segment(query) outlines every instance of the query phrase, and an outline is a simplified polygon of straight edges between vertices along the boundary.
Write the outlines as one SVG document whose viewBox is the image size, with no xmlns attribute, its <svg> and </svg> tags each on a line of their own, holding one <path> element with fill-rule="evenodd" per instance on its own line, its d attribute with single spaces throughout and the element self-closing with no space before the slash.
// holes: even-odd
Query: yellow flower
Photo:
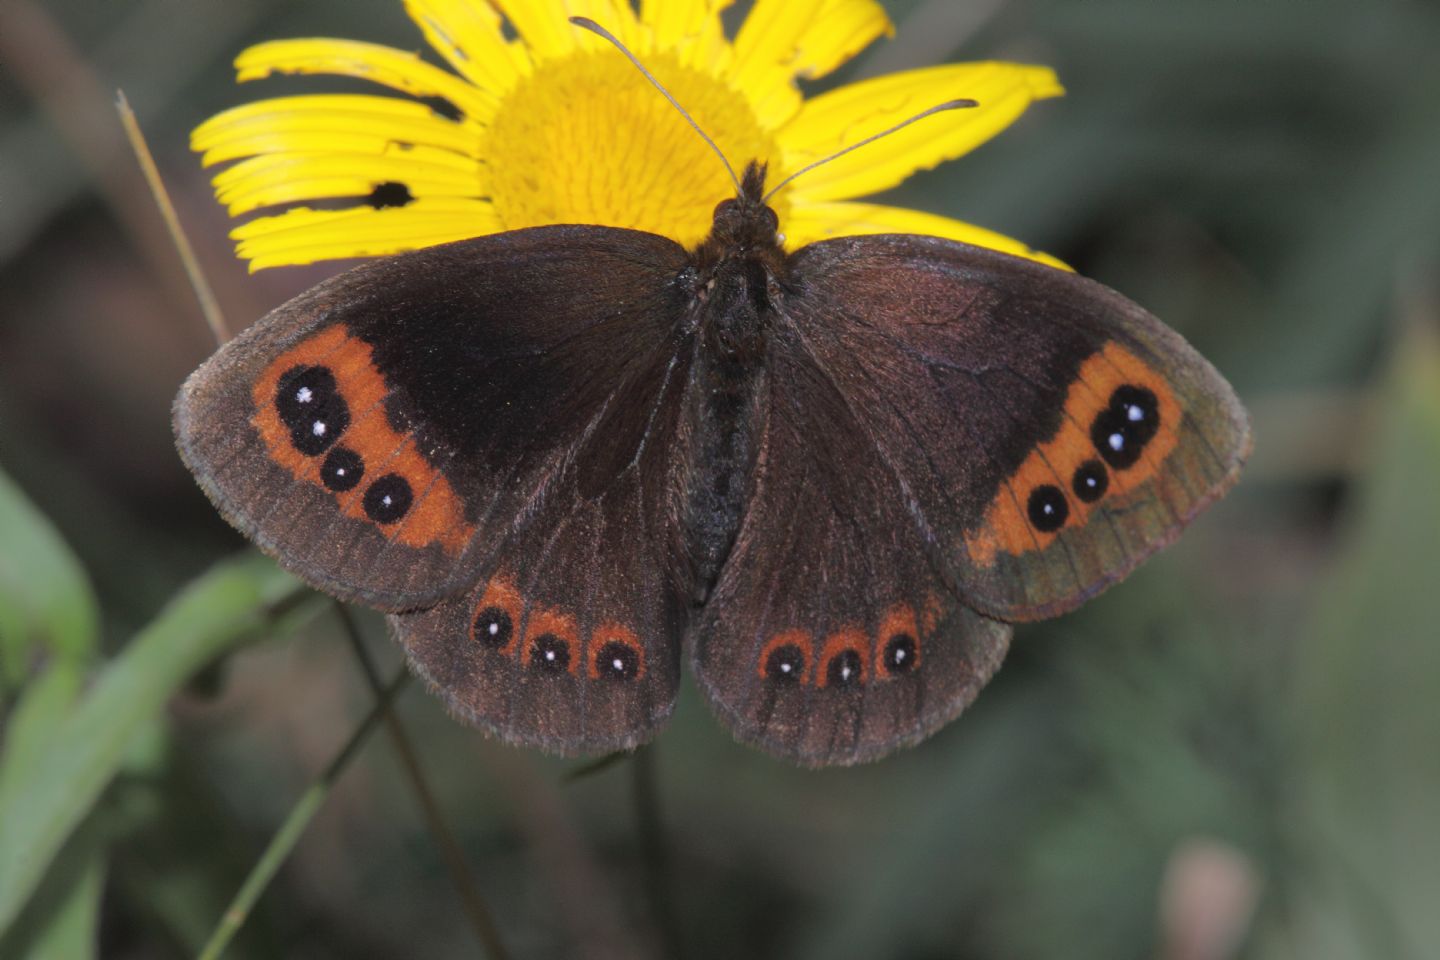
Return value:
<svg viewBox="0 0 1440 960">
<path fill-rule="evenodd" d="M 790 249 L 828 236 L 889 232 L 930 234 L 974 243 L 1059 265 L 1014 240 L 969 224 L 913 210 L 853 202 L 984 143 L 1015 120 L 1032 101 L 1064 92 L 1049 68 L 987 61 L 931 67 L 861 81 L 806 100 L 795 82 L 828 74 L 893 26 L 874 0 L 758 0 L 732 41 L 723 30 L 719 13 L 731 0 L 641 0 L 638 15 L 628 0 L 403 0 L 407 11 L 454 73 L 388 46 L 334 39 L 282 40 L 251 47 L 235 61 L 240 82 L 286 72 L 360 77 L 409 96 L 309 95 L 263 100 L 228 110 L 198 127 L 191 140 L 206 166 L 233 161 L 212 182 L 231 216 L 319 201 L 247 221 L 231 233 L 252 270 L 338 258 L 378 256 L 499 231 L 552 223 L 588 223 L 644 229 L 693 246 L 708 234 L 714 204 L 735 192 L 729 175 L 684 120 L 611 45 L 567 21 L 570 15 L 590 16 L 618 36 L 690 112 L 738 168 L 751 159 L 768 160 L 771 182 L 943 100 L 969 98 L 980 106 L 928 119 L 802 176 L 772 199 Z"/>
</svg>

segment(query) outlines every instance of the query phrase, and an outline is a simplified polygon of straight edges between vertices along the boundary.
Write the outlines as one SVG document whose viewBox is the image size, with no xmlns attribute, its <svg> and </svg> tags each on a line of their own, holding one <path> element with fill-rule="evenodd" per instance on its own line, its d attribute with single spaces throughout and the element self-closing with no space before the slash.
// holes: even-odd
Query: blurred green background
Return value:
<svg viewBox="0 0 1440 960">
<path fill-rule="evenodd" d="M 581 765 L 503 748 L 448 720 L 436 702 L 412 687 L 397 705 L 507 948 L 517 957 L 1076 958 L 1422 958 L 1440 955 L 1440 68 L 1440 9 L 1407 0 L 915 0 L 886 3 L 899 29 L 822 85 L 943 60 L 1005 58 L 1053 64 L 1068 88 L 979 152 L 913 179 L 885 199 L 991 226 L 1054 253 L 1165 317 L 1231 378 L 1254 416 L 1257 451 L 1238 488 L 1161 557 L 1073 616 L 1020 628 L 1008 664 L 967 715 L 920 747 L 864 768 L 805 773 L 733 744 L 690 688 L 650 754 L 572 780 Z M 252 556 L 206 572 L 244 546 L 205 502 L 171 447 L 169 400 L 212 345 L 115 121 L 113 91 L 126 89 L 228 315 L 243 324 L 337 269 L 333 265 L 245 275 L 186 137 L 203 118 L 264 93 L 327 90 L 324 79 L 236 88 L 229 60 L 258 40 L 322 34 L 421 48 L 398 0 L 8 0 L 0 6 L 0 838 L 0 957 L 193 956 L 281 821 L 374 704 L 336 614 Z M 235 957 L 472 957 L 478 943 L 388 738 L 376 735 L 344 774 L 227 955 Z M 387 672 L 400 662 L 377 617 L 360 627 Z"/>
</svg>

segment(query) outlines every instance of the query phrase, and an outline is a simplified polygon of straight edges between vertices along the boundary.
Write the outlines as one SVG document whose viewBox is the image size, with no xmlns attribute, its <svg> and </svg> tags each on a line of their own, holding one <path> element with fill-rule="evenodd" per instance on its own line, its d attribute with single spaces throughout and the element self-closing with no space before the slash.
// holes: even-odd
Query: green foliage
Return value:
<svg viewBox="0 0 1440 960">
<path fill-rule="evenodd" d="M 48 660 L 24 691 L 8 719 L 0 779 L 0 907 L 0 932 L 31 937 L 37 957 L 92 938 L 102 864 L 99 845 L 92 836 L 60 861 L 72 878 L 57 904 L 40 904 L 36 909 L 53 917 L 53 927 L 35 932 L 10 929 L 77 828 L 93 814 L 103 792 L 147 729 L 162 721 L 164 705 L 197 671 L 240 643 L 299 622 L 293 611 L 277 625 L 277 616 L 293 606 L 300 587 L 265 559 L 250 555 L 223 564 L 185 589 L 113 659 L 105 664 L 83 695 L 78 691 L 87 666 L 75 654 L 95 649 L 93 601 L 73 557 L 7 481 L 0 488 L 0 510 L 18 536 L 5 538 L 7 582 L 0 607 L 31 612 L 26 621 L 12 615 L 9 623 L 26 623 L 24 653 Z M 19 573 L 37 570 L 48 579 L 42 584 Z"/>
</svg>

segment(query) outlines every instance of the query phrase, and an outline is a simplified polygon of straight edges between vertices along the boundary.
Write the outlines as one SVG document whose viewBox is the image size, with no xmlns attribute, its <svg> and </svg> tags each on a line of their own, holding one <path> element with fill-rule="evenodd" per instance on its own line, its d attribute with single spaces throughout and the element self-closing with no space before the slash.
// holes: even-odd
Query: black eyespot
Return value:
<svg viewBox="0 0 1440 960">
<path fill-rule="evenodd" d="M 513 633 L 513 620 L 508 612 L 498 607 L 490 606 L 479 611 L 474 622 L 474 636 L 483 645 L 491 648 L 502 649 L 508 645 Z"/>
<path fill-rule="evenodd" d="M 1077 498 L 1086 503 L 1092 503 L 1100 499 L 1108 488 L 1108 473 L 1104 465 L 1099 460 L 1088 460 L 1077 468 L 1072 479 L 1072 488 Z"/>
<path fill-rule="evenodd" d="M 887 643 L 883 655 L 883 662 L 888 672 L 894 674 L 906 672 L 913 668 L 917 661 L 917 650 L 915 638 L 908 634 L 899 633 L 892 636 Z"/>
<path fill-rule="evenodd" d="M 603 645 L 596 654 L 596 671 L 599 676 L 617 680 L 630 680 L 637 676 L 639 669 L 639 656 L 637 651 L 628 644 L 617 641 L 611 641 Z"/>
<path fill-rule="evenodd" d="M 322 481 L 327 488 L 336 492 L 342 492 L 350 490 L 357 486 L 364 474 L 364 464 L 362 459 L 356 452 L 344 447 L 337 447 L 330 452 L 322 463 L 320 473 Z"/>
<path fill-rule="evenodd" d="M 1114 469 L 1126 469 L 1138 462 L 1144 449 L 1159 429 L 1159 407 L 1155 394 L 1147 388 L 1130 385 L 1123 385 L 1113 390 L 1108 407 L 1097 415 L 1091 426 L 1091 439 L 1102 459 Z"/>
<path fill-rule="evenodd" d="M 570 663 L 570 650 L 567 642 L 554 634 L 544 633 L 537 637 L 532 643 L 530 655 L 531 666 L 551 674 L 558 674 L 567 671 Z"/>
<path fill-rule="evenodd" d="M 831 658 L 826 669 L 827 685 L 842 687 L 857 683 L 861 678 L 862 661 L 859 654 L 854 649 L 846 649 Z"/>
<path fill-rule="evenodd" d="M 794 644 L 784 644 L 772 650 L 766 660 L 765 673 L 769 679 L 788 683 L 802 680 L 805 668 L 805 656 L 800 647 Z"/>
<path fill-rule="evenodd" d="M 307 365 L 292 367 L 279 378 L 275 401 L 277 410 L 283 423 L 292 429 L 311 418 L 312 414 L 337 394 L 337 383 L 332 372 L 327 367 Z"/>
<path fill-rule="evenodd" d="M 1047 533 L 1059 530 L 1065 523 L 1068 517 L 1069 507 L 1063 492 L 1056 486 L 1047 484 L 1036 487 L 1031 493 L 1027 503 L 1027 511 L 1030 522 L 1037 530 Z"/>
<path fill-rule="evenodd" d="M 349 425 L 350 419 L 348 406 L 339 394 L 333 373 L 328 368 L 316 366 L 302 366 L 290 369 L 281 377 L 277 387 L 276 406 L 282 421 L 290 428 L 292 445 L 306 455 L 315 456 L 330 448 Z"/>
<path fill-rule="evenodd" d="M 396 474 L 386 474 L 373 482 L 364 494 L 362 504 L 367 516 L 376 523 L 385 524 L 393 523 L 401 519 L 409 510 L 414 499 L 409 483 L 402 477 Z"/>
<path fill-rule="evenodd" d="M 367 200 L 370 206 L 376 209 L 403 207 L 411 203 L 415 199 L 406 184 L 394 181 L 386 181 L 376 185 Z"/>
</svg>

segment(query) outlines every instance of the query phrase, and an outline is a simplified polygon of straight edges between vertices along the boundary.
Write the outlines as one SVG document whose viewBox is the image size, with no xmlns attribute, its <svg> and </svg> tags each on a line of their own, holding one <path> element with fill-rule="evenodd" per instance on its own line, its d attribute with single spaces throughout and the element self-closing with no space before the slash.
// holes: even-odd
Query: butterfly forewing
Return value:
<svg viewBox="0 0 1440 960">
<path fill-rule="evenodd" d="M 1200 510 L 1230 487 L 1250 447 L 1247 419 L 1228 384 L 1182 339 L 1141 308 L 1091 280 L 990 251 L 930 237 L 863 237 L 821 242 L 793 257 L 792 287 L 782 312 L 801 344 L 857 412 L 856 422 L 889 477 L 911 497 L 913 517 L 931 543 L 942 573 L 964 601 L 985 614 L 1008 620 L 1034 619 L 1070 610 L 1122 577 L 1174 537 Z"/>
<path fill-rule="evenodd" d="M 417 609 L 467 589 L 496 557 L 503 542 L 532 518 L 545 498 L 569 495 L 556 485 L 578 448 L 608 415 L 613 424 L 618 395 L 633 403 L 666 368 L 684 296 L 673 285 L 688 259 L 680 247 L 656 235 L 596 227 L 539 228 L 446 245 L 358 267 L 276 310 L 217 353 L 190 378 L 176 401 L 176 429 L 182 455 L 228 519 L 291 570 L 327 592 L 389 610 Z M 613 440 L 594 470 L 598 484 L 641 444 L 643 430 L 633 429 Z"/>
</svg>

